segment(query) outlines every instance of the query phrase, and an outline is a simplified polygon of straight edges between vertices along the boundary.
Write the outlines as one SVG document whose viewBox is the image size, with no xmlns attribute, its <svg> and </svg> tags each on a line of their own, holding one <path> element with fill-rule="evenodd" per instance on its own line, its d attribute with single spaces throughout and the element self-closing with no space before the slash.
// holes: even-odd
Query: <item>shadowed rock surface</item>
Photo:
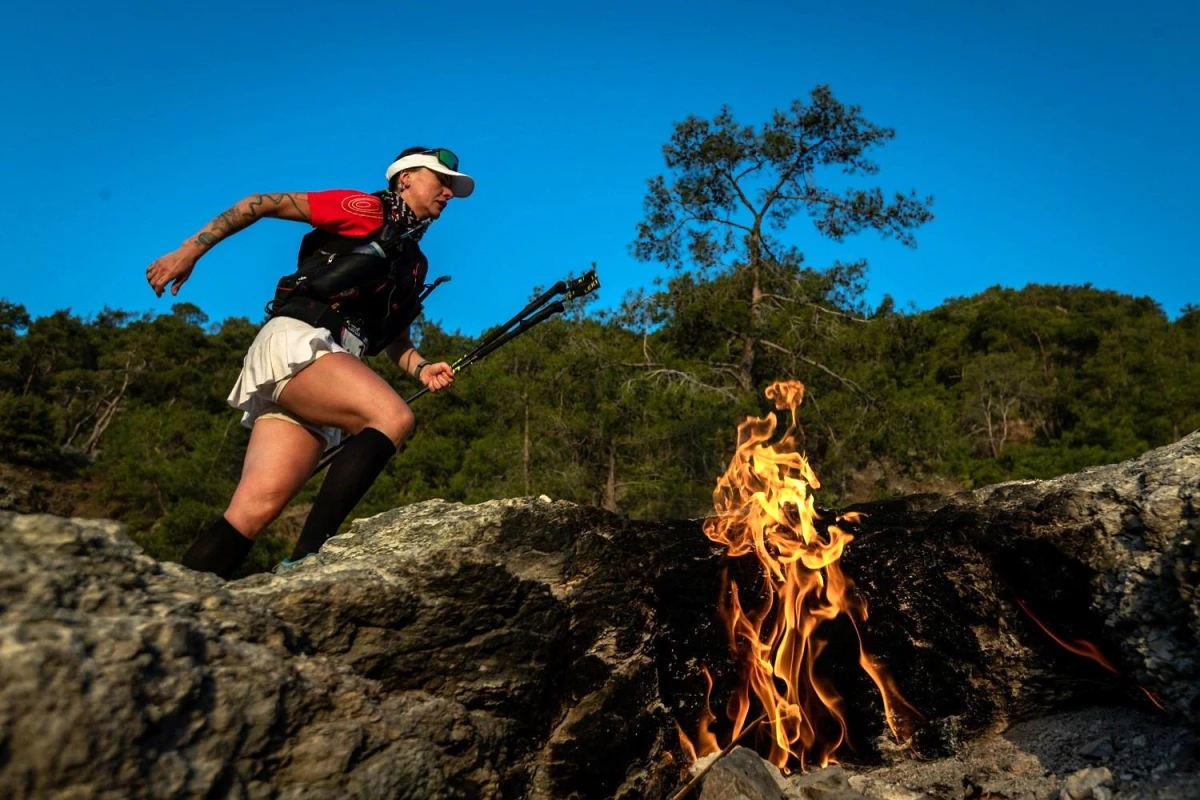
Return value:
<svg viewBox="0 0 1200 800">
<path fill-rule="evenodd" d="M 607 798 L 664 797 L 681 780 L 674 721 L 690 733 L 705 697 L 699 663 L 710 664 L 716 680 L 712 707 L 720 709 L 737 676 L 714 611 L 722 565 L 754 579 L 745 561 L 726 565 L 694 521 L 643 523 L 545 498 L 497 501 L 472 506 L 430 501 L 361 520 L 304 565 L 284 576 L 260 575 L 229 583 L 144 557 L 114 523 L 0 513 L 0 792 L 7 796 L 315 796 Z M 1135 460 L 1049 481 L 1007 484 L 949 497 L 920 496 L 867 505 L 843 564 L 871 605 L 864 638 L 920 713 L 909 750 L 887 744 L 875 687 L 859 670 L 852 632 L 831 625 L 825 664 L 847 702 L 853 749 L 843 756 L 848 772 L 905 763 L 912 755 L 945 759 L 1016 721 L 1104 701 L 1158 715 L 1164 725 L 1197 724 L 1200 636 L 1195 498 L 1200 475 L 1200 435 Z M 1014 598 L 1065 639 L 1089 639 L 1114 663 L 1118 676 L 1054 643 Z M 1166 711 L 1155 711 L 1138 685 L 1156 694 Z"/>
<path fill-rule="evenodd" d="M 5 549 L 0 574 L 0 791 L 11 797 L 59 791 L 165 796 L 179 795 L 469 797 L 628 797 L 662 794 L 675 773 L 656 768 L 674 734 L 658 691 L 651 576 L 677 541 L 707 555 L 702 541 L 660 524 L 654 553 L 641 546 L 640 528 L 605 512 L 546 501 L 502 501 L 467 507 L 430 502 L 358 522 L 352 532 L 329 543 L 318 558 L 285 576 L 261 575 L 230 583 L 144 557 L 115 523 L 0 514 Z"/>
<path fill-rule="evenodd" d="M 703 556 L 708 551 L 693 530 L 630 523 L 606 512 L 546 501 L 504 501 L 468 506 L 431 501 L 359 521 L 349 533 L 330 541 L 317 557 L 282 579 L 259 575 L 240 581 L 235 592 L 265 605 L 293 629 L 304 632 L 306 647 L 377 682 L 384 691 L 419 690 L 435 693 L 502 722 L 508 750 L 506 785 L 544 797 L 641 795 L 658 784 L 645 772 L 670 744 L 671 723 L 660 698 L 655 657 L 657 599 L 651 579 L 680 545 Z"/>
<path fill-rule="evenodd" d="M 969 729 L 1072 704 L 1122 696 L 1142 708 L 1152 708 L 1139 686 L 1155 694 L 1170 718 L 1200 727 L 1200 433 L 1151 452 L 1136 460 L 1048 480 L 1003 484 L 949 497 L 919 496 L 859 507 L 869 514 L 860 537 L 847 551 L 845 567 L 870 600 L 877 646 L 893 663 L 903 663 L 906 648 L 915 669 L 896 675 L 912 688 L 956 686 L 961 691 L 928 693 L 917 706 L 928 715 L 965 721 Z M 1033 617 L 1064 640 L 1095 644 L 1119 676 L 1055 643 Z"/>
<path fill-rule="evenodd" d="M 873 768 L 831 766 L 802 775 L 785 776 L 751 751 L 739 747 L 711 767 L 698 794 L 700 800 L 908 800 L 987 798 L 991 800 L 1135 800 L 1192 800 L 1200 795 L 1199 741 L 1191 732 L 1163 723 L 1131 709 L 1109 707 L 1058 713 L 1016 724 L 1009 729 L 979 736 L 953 756 L 929 761 L 900 759 L 888 766 Z"/>
</svg>

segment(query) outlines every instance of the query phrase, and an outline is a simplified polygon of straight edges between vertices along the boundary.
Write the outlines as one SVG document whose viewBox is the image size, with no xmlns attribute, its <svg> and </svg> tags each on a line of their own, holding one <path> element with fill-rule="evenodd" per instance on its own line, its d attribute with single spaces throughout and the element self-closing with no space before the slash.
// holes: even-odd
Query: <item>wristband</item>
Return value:
<svg viewBox="0 0 1200 800">
<path fill-rule="evenodd" d="M 422 369 L 431 363 L 426 360 L 422 360 L 417 366 L 413 377 L 418 380 L 421 373 Z"/>
</svg>

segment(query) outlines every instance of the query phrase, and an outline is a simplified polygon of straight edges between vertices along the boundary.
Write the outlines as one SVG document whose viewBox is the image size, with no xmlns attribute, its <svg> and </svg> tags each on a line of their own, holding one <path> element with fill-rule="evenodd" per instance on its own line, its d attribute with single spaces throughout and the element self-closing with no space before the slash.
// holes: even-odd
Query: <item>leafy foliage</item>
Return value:
<svg viewBox="0 0 1200 800">
<path fill-rule="evenodd" d="M 861 323 L 823 313 L 812 318 L 829 326 L 805 345 L 808 356 L 842 371 L 838 379 L 785 358 L 761 367 L 763 376 L 792 374 L 812 387 L 805 408 L 806 447 L 824 484 L 822 503 L 831 504 L 935 485 L 972 486 L 1009 479 L 1044 477 L 1127 458 L 1200 428 L 1200 312 L 1192 310 L 1172 322 L 1154 303 L 1088 287 L 1034 285 L 1018 290 L 997 287 L 917 315 L 883 311 Z M 496 497 L 544 494 L 644 518 L 701 516 L 710 509 L 712 488 L 728 457 L 736 424 L 744 415 L 767 412 L 765 402 L 680 381 L 673 375 L 702 363 L 671 324 L 642 335 L 613 320 L 590 316 L 545 322 L 464 373 L 451 393 L 417 400 L 418 432 L 358 506 L 358 516 L 433 497 L 472 503 Z M 17 365 L 0 390 L 0 459 L 58 469 L 66 479 L 91 481 L 99 498 L 157 557 L 177 559 L 195 534 L 223 509 L 237 481 L 247 433 L 224 400 L 256 327 L 240 318 L 215 327 L 175 315 L 146 319 L 115 314 L 85 321 L 60 312 L 29 323 L 40 337 L 17 336 L 0 346 L 0 363 Z M 472 343 L 425 322 L 421 346 L 427 354 L 453 359 Z M 261 569 L 286 551 L 276 532 L 270 529 L 255 555 Z M 373 365 L 406 396 L 418 387 L 381 359 Z M 106 402 L 115 410 L 87 454 L 80 450 L 81 432 L 96 430 Z M 317 479 L 296 502 L 312 501 Z"/>
<path fill-rule="evenodd" d="M 452 392 L 417 401 L 418 431 L 355 510 L 358 516 L 429 498 L 475 502 L 497 497 L 544 494 L 644 518 L 700 516 L 710 511 L 714 484 L 732 450 L 736 425 L 744 416 L 768 411 L 761 392 L 771 381 L 793 377 L 807 385 L 804 444 L 823 483 L 821 502 L 828 505 L 907 491 L 974 486 L 1008 479 L 1045 477 L 1133 456 L 1200 428 L 1200 309 L 1189 305 L 1174 322 L 1152 301 L 1082 286 L 995 287 L 922 313 L 900 313 L 888 299 L 873 309 L 863 301 L 867 264 L 853 261 L 816 269 L 786 239 L 789 226 L 805 215 L 819 234 L 839 241 L 866 230 L 913 245 L 916 230 L 932 219 L 929 200 L 855 183 L 879 171 L 870 154 L 894 136 L 820 87 L 757 129 L 737 124 L 727 108 L 710 121 L 691 117 L 678 125 L 664 152 L 668 173 L 648 181 L 645 218 L 632 245 L 636 256 L 675 268 L 666 284 L 628 300 L 619 313 L 601 314 L 581 308 L 537 326 L 464 373 Z M 86 321 L 65 310 L 33 320 L 21 305 L 0 299 L 0 460 L 56 470 L 64 480 L 86 481 L 114 518 L 124 521 L 153 556 L 174 559 L 229 501 L 248 435 L 224 400 L 258 326 L 243 318 L 212 325 L 199 307 L 184 303 L 155 318 L 110 309 Z M 469 350 L 473 340 L 422 321 L 416 330 L 425 357 L 451 359 Z M 250 570 L 266 568 L 287 552 L 283 520 L 256 546 Z M 371 364 L 405 396 L 419 387 L 379 356 Z M 314 479 L 295 503 L 301 511 L 317 490 Z"/>
</svg>

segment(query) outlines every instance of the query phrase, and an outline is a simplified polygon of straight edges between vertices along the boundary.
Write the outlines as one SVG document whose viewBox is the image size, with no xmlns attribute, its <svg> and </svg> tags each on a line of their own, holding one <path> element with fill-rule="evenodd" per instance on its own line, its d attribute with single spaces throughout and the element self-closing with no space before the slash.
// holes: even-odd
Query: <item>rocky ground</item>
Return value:
<svg viewBox="0 0 1200 800">
<path fill-rule="evenodd" d="M 675 724 L 693 726 L 706 697 L 701 662 L 715 674 L 714 708 L 721 708 L 739 672 L 713 609 L 729 560 L 702 535 L 698 521 L 638 522 L 544 497 L 465 505 L 432 500 L 360 520 L 295 571 L 226 582 L 145 556 L 115 522 L 0 512 L 0 797 L 361 797 L 586 800 L 669 798 L 681 783 Z M 1200 798 L 1195 735 L 1200 726 L 1200 434 L 1132 461 L 1048 481 L 1024 481 L 946 497 L 924 495 L 868 506 L 843 564 L 872 607 L 864 635 L 923 718 L 907 751 L 886 744 L 875 686 L 860 673 L 854 639 L 834 633 L 823 657 L 843 697 L 858 762 L 783 779 L 748 749 L 718 760 L 698 791 L 708 798 L 1096 798 Z M 1093 641 L 1115 660 L 1115 674 L 1055 643 L 1018 606 L 1018 596 L 1066 636 Z M 1156 694 L 1165 710 L 1155 711 L 1138 686 Z"/>
<path fill-rule="evenodd" d="M 534 498 L 464 506 L 433 501 L 358 522 L 350 533 L 331 541 L 317 558 L 284 576 L 266 574 L 229 582 L 145 557 L 115 522 L 0 513 L 0 797 L 186 797 L 593 798 L 662 796 L 674 771 L 655 768 L 673 734 L 659 691 L 653 648 L 655 626 L 652 591 L 639 580 L 666 554 L 639 546 L 641 529 L 597 510 Z"/>
<path fill-rule="evenodd" d="M 697 764 L 695 772 L 712 764 L 697 795 L 704 800 L 927 800 L 1087 800 L 1193 800 L 1200 797 L 1200 739 L 1189 729 L 1168 723 L 1161 716 L 1128 708 L 1096 707 L 1038 717 L 975 740 L 953 757 L 927 761 L 916 760 L 906 753 L 896 753 L 894 763 L 883 767 L 832 766 L 806 774 L 784 777 L 775 768 L 744 748 L 715 763 L 711 757 Z"/>
</svg>

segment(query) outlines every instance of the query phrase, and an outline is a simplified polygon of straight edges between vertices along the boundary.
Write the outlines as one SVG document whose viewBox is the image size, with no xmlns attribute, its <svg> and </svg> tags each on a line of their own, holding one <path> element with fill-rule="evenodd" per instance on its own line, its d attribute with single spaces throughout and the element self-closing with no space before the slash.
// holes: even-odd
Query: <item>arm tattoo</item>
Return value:
<svg viewBox="0 0 1200 800">
<path fill-rule="evenodd" d="M 311 222 L 310 216 L 302 211 L 295 198 L 292 193 L 282 193 L 274 195 L 266 194 L 259 194 L 250 200 L 247 215 L 252 218 L 258 218 L 260 207 L 269 202 L 273 205 L 277 206 L 285 204 L 291 205 L 302 217 L 307 222 Z"/>
<path fill-rule="evenodd" d="M 310 214 L 304 212 L 291 192 L 278 194 L 261 194 L 255 195 L 221 213 L 209 224 L 208 228 L 197 236 L 195 242 L 207 248 L 256 221 L 263 216 L 262 212 L 268 203 L 272 206 L 289 205 L 307 222 L 311 222 Z"/>
<path fill-rule="evenodd" d="M 245 227 L 254 220 L 253 214 L 238 214 L 238 206 L 235 205 L 220 214 L 210 222 L 209 227 L 198 235 L 195 242 L 207 248 L 211 247 L 231 234 Z"/>
<path fill-rule="evenodd" d="M 241 223 L 237 217 L 237 205 L 219 214 L 211 224 L 212 229 L 219 232 L 221 238 L 222 238 L 244 227 L 248 223 Z"/>
</svg>

